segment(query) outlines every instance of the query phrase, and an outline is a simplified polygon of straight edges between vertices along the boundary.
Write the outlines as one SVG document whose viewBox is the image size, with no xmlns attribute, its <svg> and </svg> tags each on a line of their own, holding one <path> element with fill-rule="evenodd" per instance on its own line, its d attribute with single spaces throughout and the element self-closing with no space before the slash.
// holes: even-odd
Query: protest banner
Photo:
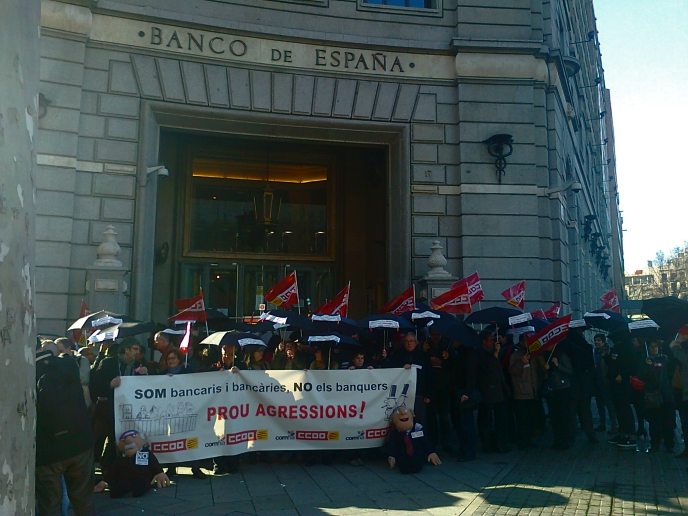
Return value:
<svg viewBox="0 0 688 516">
<path fill-rule="evenodd" d="M 405 405 L 412 408 L 415 395 L 416 369 L 389 369 L 329 371 L 221 371 L 178 375 L 142 376 L 125 376 L 115 392 L 115 414 L 116 436 L 131 428 L 144 433 L 150 443 L 150 447 L 161 463 L 174 463 L 225 455 L 235 455 L 251 451 L 373 448 L 382 445 L 387 432 L 389 415 L 396 406 Z"/>
</svg>

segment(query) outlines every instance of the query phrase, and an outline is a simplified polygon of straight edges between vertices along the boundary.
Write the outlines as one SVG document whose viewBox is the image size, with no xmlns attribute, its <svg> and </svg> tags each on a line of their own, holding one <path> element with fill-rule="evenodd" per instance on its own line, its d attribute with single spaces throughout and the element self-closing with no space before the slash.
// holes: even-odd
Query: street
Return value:
<svg viewBox="0 0 688 516">
<path fill-rule="evenodd" d="M 637 515 L 688 514 L 688 462 L 664 451 L 649 453 L 641 450 L 623 450 L 606 443 L 607 434 L 597 433 L 601 443 L 589 444 L 581 434 L 573 448 L 563 452 L 553 451 L 544 446 L 530 451 L 514 451 L 504 454 L 480 455 L 477 461 L 461 463 L 446 455 L 439 467 L 427 466 L 419 475 L 403 475 L 387 468 L 384 460 L 367 460 L 363 467 L 350 466 L 345 460 L 336 460 L 330 465 L 305 466 L 301 463 L 255 463 L 248 457 L 243 458 L 239 473 L 209 477 L 205 480 L 194 480 L 188 468 L 177 468 L 180 473 L 172 487 L 150 492 L 138 499 L 130 498 L 112 500 L 104 494 L 97 497 L 98 514 L 109 515 L 142 513 L 154 515 L 278 514 L 289 515 L 333 514 L 340 515 L 377 514 L 423 514 L 446 515 L 491 514 L 525 515 L 536 514 L 630 514 Z"/>
</svg>

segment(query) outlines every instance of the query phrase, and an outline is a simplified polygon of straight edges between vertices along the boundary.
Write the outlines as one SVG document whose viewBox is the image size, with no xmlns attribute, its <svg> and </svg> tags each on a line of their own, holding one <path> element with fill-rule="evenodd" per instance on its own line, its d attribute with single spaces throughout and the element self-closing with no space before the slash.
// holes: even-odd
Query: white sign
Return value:
<svg viewBox="0 0 688 516">
<path fill-rule="evenodd" d="M 122 377 L 122 383 L 115 391 L 115 415 L 116 435 L 133 428 L 145 435 L 160 463 L 180 462 L 224 455 L 237 455 L 248 451 L 369 448 L 382 445 L 387 432 L 389 415 L 396 406 L 405 405 L 412 408 L 415 395 L 416 369 L 345 370 L 347 371 L 225 371 L 176 375 Z"/>
<path fill-rule="evenodd" d="M 527 312 L 525 313 L 513 316 L 508 318 L 508 324 L 511 326 L 519 323 L 526 322 L 532 320 L 532 316 L 531 313 Z"/>
</svg>

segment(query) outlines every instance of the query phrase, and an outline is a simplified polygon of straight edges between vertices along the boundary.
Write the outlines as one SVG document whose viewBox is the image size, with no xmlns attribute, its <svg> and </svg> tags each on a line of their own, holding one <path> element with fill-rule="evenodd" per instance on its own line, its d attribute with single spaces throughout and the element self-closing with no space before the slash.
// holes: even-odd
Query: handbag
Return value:
<svg viewBox="0 0 688 516">
<path fill-rule="evenodd" d="M 632 389 L 635 391 L 641 392 L 645 390 L 645 383 L 642 379 L 637 376 L 630 376 L 629 381 L 630 379 L 630 384 Z"/>
<path fill-rule="evenodd" d="M 644 404 L 646 409 L 657 409 L 661 407 L 663 403 L 663 398 L 661 393 L 658 389 L 657 391 L 646 391 L 644 394 Z"/>
</svg>

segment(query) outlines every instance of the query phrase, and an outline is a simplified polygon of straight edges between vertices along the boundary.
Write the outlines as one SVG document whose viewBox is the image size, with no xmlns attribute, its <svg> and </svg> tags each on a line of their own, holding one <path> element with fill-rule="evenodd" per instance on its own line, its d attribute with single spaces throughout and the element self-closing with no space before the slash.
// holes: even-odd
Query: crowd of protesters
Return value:
<svg viewBox="0 0 688 516">
<path fill-rule="evenodd" d="M 173 336 L 161 331 L 149 338 L 149 346 L 131 338 L 78 347 L 72 337 L 40 341 L 37 353 L 37 503 L 40 516 L 64 513 L 69 502 L 76 514 L 94 514 L 92 493 L 97 471 L 106 472 L 117 458 L 113 399 L 122 376 L 145 375 L 172 375 L 219 370 L 416 368 L 418 372 L 414 408 L 416 420 L 424 427 L 434 450 L 460 461 L 474 461 L 479 454 L 504 453 L 516 447 L 523 450 L 547 446 L 555 450 L 567 450 L 580 435 L 592 444 L 603 438 L 619 448 L 636 449 L 638 438 L 649 440 L 649 452 L 681 452 L 678 456 L 688 458 L 688 326 L 682 327 L 675 340 L 667 344 L 656 338 L 647 342 L 632 338 L 628 332 L 594 336 L 594 343 L 588 342 L 582 329 L 570 329 L 567 338 L 550 351 L 531 357 L 522 336 L 513 336 L 493 325 L 481 330 L 477 347 L 426 329 L 399 335 L 390 346 L 362 346 L 344 351 L 311 346 L 296 333 L 274 336 L 267 345 L 250 347 L 193 345 L 187 356 L 179 351 Z M 212 464 L 201 461 L 188 464 L 195 478 L 206 478 L 209 468 L 216 474 L 235 472 L 241 465 L 241 457 L 217 457 Z M 279 458 L 328 461 L 342 459 L 356 466 L 371 458 L 370 454 L 356 450 L 340 453 L 279 454 Z M 167 465 L 168 477 L 176 474 L 176 465 Z M 676 446 L 674 435 L 683 435 L 683 446 Z M 676 432 L 677 413 L 682 429 Z M 61 384 L 51 378 L 59 372 Z M 63 495 L 63 485 L 69 494 L 69 501 Z"/>
</svg>

